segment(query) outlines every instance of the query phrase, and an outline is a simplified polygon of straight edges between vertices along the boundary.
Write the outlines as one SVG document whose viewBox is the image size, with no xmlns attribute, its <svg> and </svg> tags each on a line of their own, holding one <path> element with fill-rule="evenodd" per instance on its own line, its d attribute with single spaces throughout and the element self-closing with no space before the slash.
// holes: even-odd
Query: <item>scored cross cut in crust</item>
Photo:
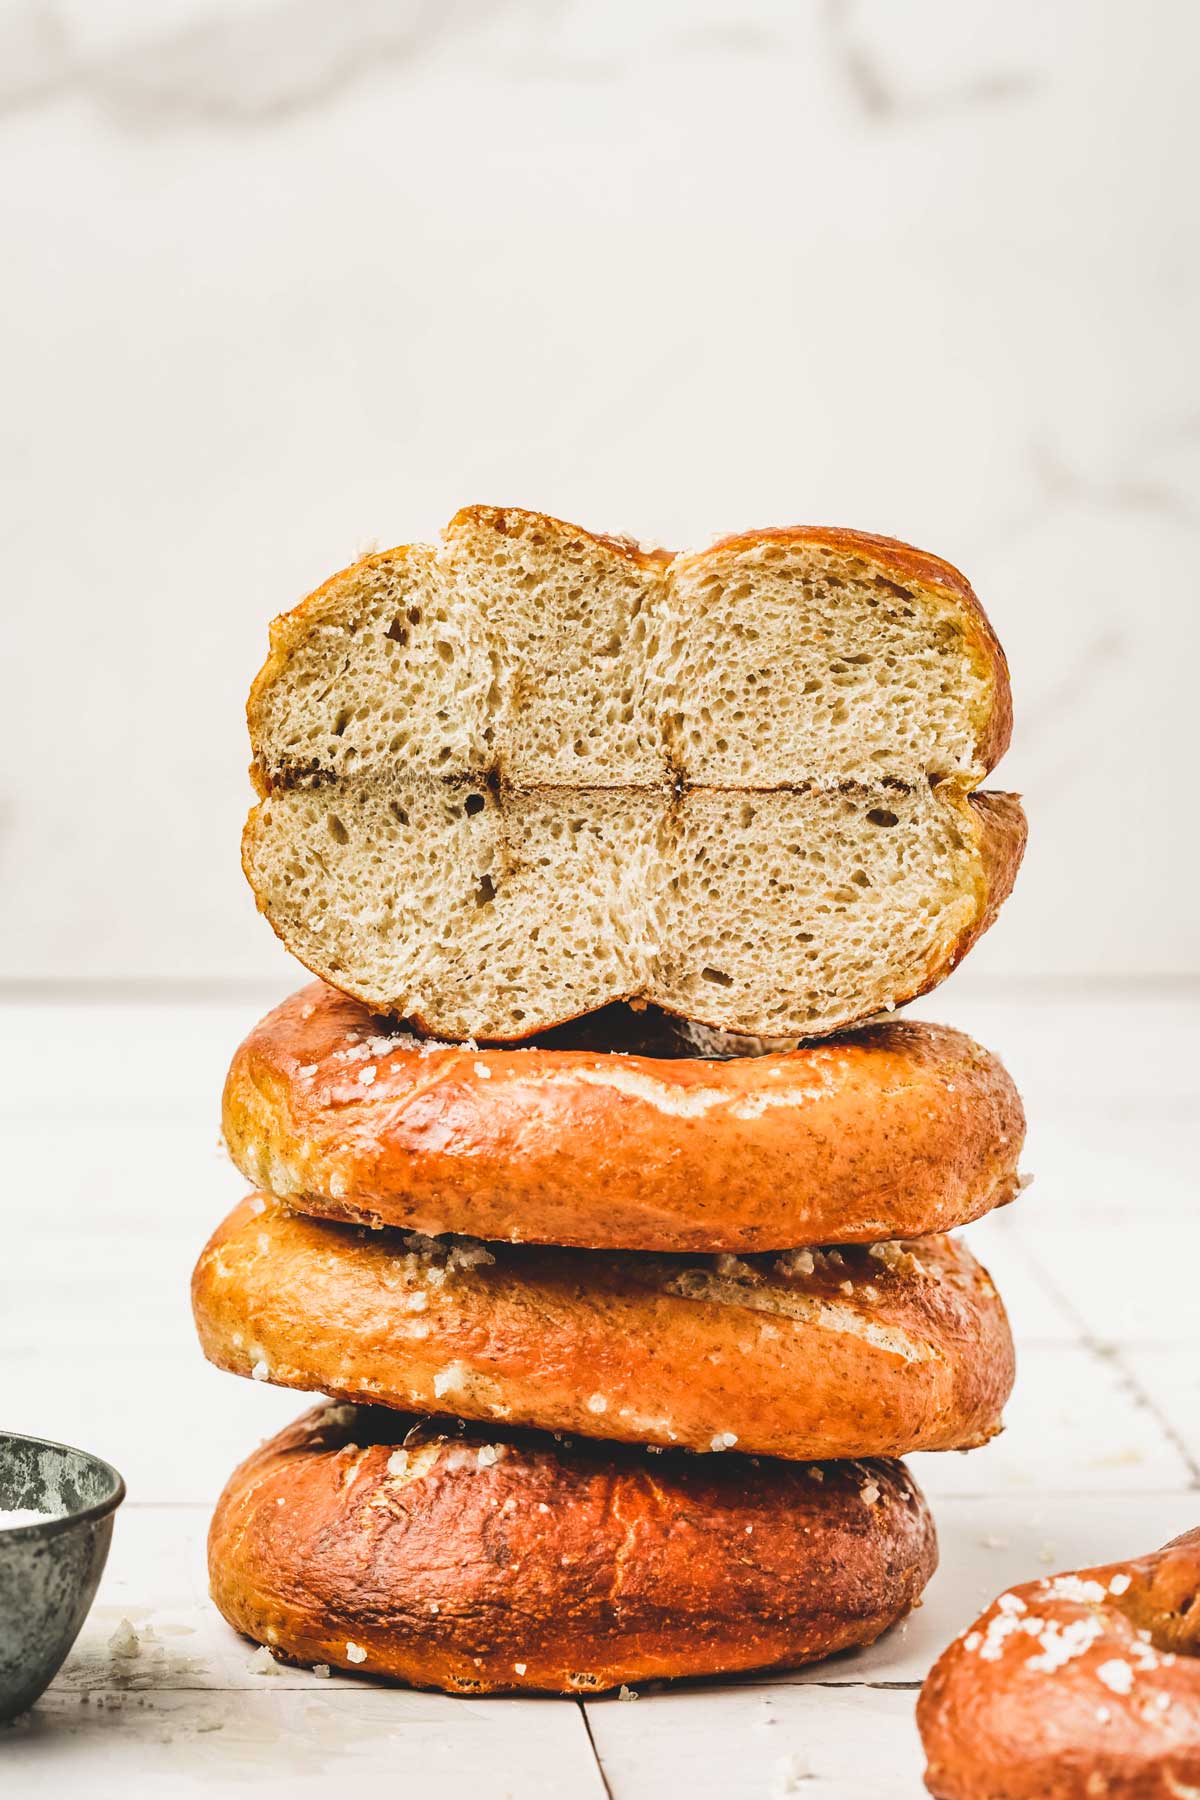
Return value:
<svg viewBox="0 0 1200 1800">
<path fill-rule="evenodd" d="M 687 557 L 648 552 L 518 509 L 470 508 L 453 519 L 440 549 L 414 545 L 367 559 L 330 582 L 272 628 L 272 652 L 250 695 L 249 718 L 260 801 L 248 820 L 243 861 L 263 912 L 301 961 L 347 992 L 442 1036 L 516 1039 L 619 998 L 642 998 L 715 1027 L 762 1033 L 821 1034 L 904 1001 L 942 978 L 995 915 L 1020 862 L 1025 823 L 1015 797 L 970 793 L 1007 744 L 1011 716 L 1005 659 L 967 582 L 950 566 L 890 540 L 819 529 L 748 534 Z"/>
</svg>

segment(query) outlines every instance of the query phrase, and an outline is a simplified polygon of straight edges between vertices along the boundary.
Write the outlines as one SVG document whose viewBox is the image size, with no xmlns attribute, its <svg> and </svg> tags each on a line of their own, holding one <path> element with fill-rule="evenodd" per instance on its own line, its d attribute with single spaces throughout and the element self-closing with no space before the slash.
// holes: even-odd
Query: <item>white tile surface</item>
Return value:
<svg viewBox="0 0 1200 1800">
<path fill-rule="evenodd" d="M 873 1647 L 790 1675 L 644 1692 L 637 1702 L 456 1701 L 290 1671 L 263 1677 L 205 1598 L 204 1541 L 210 1504 L 235 1461 L 300 1409 L 300 1398 L 209 1370 L 193 1341 L 185 1291 L 202 1240 L 241 1186 L 216 1149 L 218 1089 L 231 1048 L 270 996 L 176 1006 L 144 1004 L 0 1007 L 0 1116 L 8 1177 L 0 1193 L 0 1393 L 5 1424 L 92 1445 L 123 1468 L 131 1488 L 96 1609 L 48 1698 L 2 1748 L 17 1793 L 41 1785 L 66 1800 L 102 1791 L 316 1793 L 337 1779 L 484 1800 L 541 1795 L 623 1800 L 689 1791 L 699 1800 L 800 1791 L 842 1800 L 905 1800 L 919 1790 L 920 1753 L 912 1723 L 913 1690 L 942 1646 L 1002 1588 L 1030 1576 L 1146 1550 L 1200 1517 L 1200 1437 L 1192 1273 L 1196 1214 L 1192 1138 L 1200 1065 L 1183 1054 L 1200 1026 L 1200 1007 L 1172 998 L 1134 1003 L 970 997 L 959 1009 L 937 996 L 921 1010 L 956 1019 L 1005 1056 L 1022 1086 L 1033 1125 L 1027 1159 L 1038 1179 L 1018 1203 L 968 1231 L 1011 1307 L 1020 1371 L 1004 1434 L 981 1452 L 912 1458 L 937 1518 L 942 1563 L 914 1617 Z M 112 1662 L 107 1641 L 123 1616 L 155 1633 L 132 1672 Z"/>
</svg>

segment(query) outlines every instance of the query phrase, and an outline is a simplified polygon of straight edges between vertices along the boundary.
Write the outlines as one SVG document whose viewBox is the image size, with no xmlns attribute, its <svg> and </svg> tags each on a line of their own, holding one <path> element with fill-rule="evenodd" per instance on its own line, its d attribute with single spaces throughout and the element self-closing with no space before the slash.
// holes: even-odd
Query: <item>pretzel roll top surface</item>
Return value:
<svg viewBox="0 0 1200 1800">
<path fill-rule="evenodd" d="M 1200 1791 L 1200 1531 L 1192 1531 L 1152 1555 L 1030 1582 L 1003 1595 L 941 1655 L 921 1691 L 917 1717 L 927 1759 L 926 1785 L 939 1800 L 1092 1800 L 1178 1800 Z"/>
<path fill-rule="evenodd" d="M 911 1608 L 936 1565 L 935 1537 L 925 1502 L 901 1463 L 882 1460 L 817 1466 L 666 1455 L 460 1427 L 443 1420 L 424 1426 L 379 1408 L 325 1405 L 266 1443 L 234 1473 L 218 1505 L 208 1541 L 213 1599 L 230 1624 L 287 1659 L 328 1664 L 456 1692 L 515 1690 L 595 1692 L 624 1682 L 802 1663 L 873 1639 Z"/>
<path fill-rule="evenodd" d="M 248 1180 L 308 1212 L 436 1233 L 601 1248 L 750 1251 L 928 1235 L 944 1231 L 1013 1198 L 1025 1127 L 1020 1098 L 1001 1063 L 958 1031 L 894 1019 L 845 1039 L 763 1054 L 737 1054 L 761 1045 L 616 1007 L 515 1050 L 424 1042 L 377 1019 L 360 1003 L 316 983 L 286 1000 L 253 1030 L 235 1055 L 224 1093 L 224 1131 L 233 1158 Z"/>
<path fill-rule="evenodd" d="M 313 1221 L 260 1194 L 239 1204 L 210 1240 L 192 1277 L 195 1318 L 206 1355 L 220 1367 L 283 1385 L 427 1413 L 442 1412 L 625 1441 L 809 1459 L 969 1447 L 993 1436 L 1013 1380 L 1013 1351 L 1005 1311 L 988 1277 L 966 1249 L 947 1237 L 754 1259 L 675 1257 L 438 1240 Z"/>
</svg>

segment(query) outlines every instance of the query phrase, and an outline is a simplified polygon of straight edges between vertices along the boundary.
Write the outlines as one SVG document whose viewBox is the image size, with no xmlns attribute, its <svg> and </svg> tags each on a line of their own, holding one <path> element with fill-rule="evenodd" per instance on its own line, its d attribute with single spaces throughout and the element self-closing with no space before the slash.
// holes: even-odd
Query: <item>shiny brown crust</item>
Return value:
<svg viewBox="0 0 1200 1800">
<path fill-rule="evenodd" d="M 314 1221 L 260 1195 L 236 1206 L 202 1252 L 193 1277 L 193 1307 L 203 1350 L 217 1366 L 282 1385 L 424 1413 L 444 1413 L 616 1440 L 814 1459 L 971 1447 L 994 1435 L 1013 1380 L 1013 1350 L 1005 1311 L 988 1277 L 965 1248 L 949 1238 L 739 1261 L 434 1240 Z"/>
<path fill-rule="evenodd" d="M 211 1597 L 229 1623 L 285 1660 L 330 1665 L 457 1693 L 512 1691 L 588 1693 L 642 1680 L 799 1665 L 875 1639 L 914 1606 L 936 1563 L 936 1540 L 924 1499 L 902 1464 L 887 1460 L 803 1466 L 731 1456 L 719 1461 L 585 1444 L 564 1445 L 542 1435 L 456 1431 L 444 1421 L 410 1430 L 411 1419 L 376 1408 L 325 1405 L 263 1445 L 233 1474 L 218 1504 L 209 1535 Z"/>
<path fill-rule="evenodd" d="M 431 1045 L 390 1027 L 357 1002 L 318 982 L 294 995 L 262 1020 L 237 1051 L 224 1086 L 223 1123 L 229 1152 L 246 1179 L 306 1212 L 431 1233 L 461 1232 L 487 1239 L 662 1251 L 755 1251 L 928 1235 L 950 1229 L 1014 1197 L 1025 1124 L 1020 1099 L 1002 1064 L 963 1035 L 940 1026 L 895 1020 L 786 1053 L 713 1060 L 660 1015 L 613 1008 L 594 1016 L 592 1029 L 552 1032 L 519 1051 Z"/>
<path fill-rule="evenodd" d="M 926 1785 L 939 1800 L 1180 1800 L 1200 1792 L 1200 1531 L 1195 1529 L 1148 1556 L 1031 1582 L 1003 1595 L 941 1655 L 921 1692 L 916 1716 L 928 1762 Z"/>
</svg>

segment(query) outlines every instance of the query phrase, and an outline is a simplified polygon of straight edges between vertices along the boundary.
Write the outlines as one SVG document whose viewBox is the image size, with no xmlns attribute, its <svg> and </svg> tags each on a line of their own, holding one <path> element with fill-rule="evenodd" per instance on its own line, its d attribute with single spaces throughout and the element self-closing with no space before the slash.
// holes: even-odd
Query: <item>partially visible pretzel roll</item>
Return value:
<svg viewBox="0 0 1200 1800">
<path fill-rule="evenodd" d="M 625 1682 L 795 1665 L 872 1641 L 914 1606 L 937 1561 L 933 1524 L 921 1494 L 902 1464 L 884 1460 L 800 1466 L 733 1456 L 719 1461 L 584 1444 L 565 1446 L 541 1435 L 456 1429 L 447 1420 L 414 1427 L 411 1418 L 375 1408 L 335 1405 L 318 1408 L 258 1449 L 229 1479 L 208 1536 L 212 1598 L 229 1623 L 287 1660 L 330 1665 L 453 1692 L 595 1692 Z"/>
<path fill-rule="evenodd" d="M 1004 1308 L 984 1270 L 953 1238 L 789 1254 L 776 1259 L 692 1258 L 450 1242 L 316 1222 L 258 1195 L 237 1206 L 205 1247 L 193 1277 L 193 1307 L 204 1352 L 216 1365 L 277 1384 L 426 1413 L 438 1412 L 625 1441 L 813 1459 L 970 1447 L 994 1435 L 1013 1380 L 1013 1350 Z"/>
<path fill-rule="evenodd" d="M 1200 1791 L 1200 1531 L 1195 1529 L 1148 1556 L 1030 1582 L 1004 1594 L 944 1652 L 926 1680 L 916 1716 L 928 1762 L 926 1785 L 939 1800 L 1189 1800 Z"/>
<path fill-rule="evenodd" d="M 257 1026 L 235 1054 L 223 1095 L 224 1131 L 233 1159 L 247 1179 L 307 1212 L 427 1232 L 604 1248 L 747 1251 L 920 1236 L 945 1231 L 1013 1198 L 1025 1126 L 1020 1098 L 1001 1063 L 961 1034 L 940 1026 L 893 1020 L 847 1038 L 773 1054 L 718 1059 L 747 1041 L 689 1032 L 658 1015 L 614 1008 L 520 1050 L 431 1045 L 376 1019 L 364 1006 L 316 983 L 282 1003 Z"/>
</svg>

